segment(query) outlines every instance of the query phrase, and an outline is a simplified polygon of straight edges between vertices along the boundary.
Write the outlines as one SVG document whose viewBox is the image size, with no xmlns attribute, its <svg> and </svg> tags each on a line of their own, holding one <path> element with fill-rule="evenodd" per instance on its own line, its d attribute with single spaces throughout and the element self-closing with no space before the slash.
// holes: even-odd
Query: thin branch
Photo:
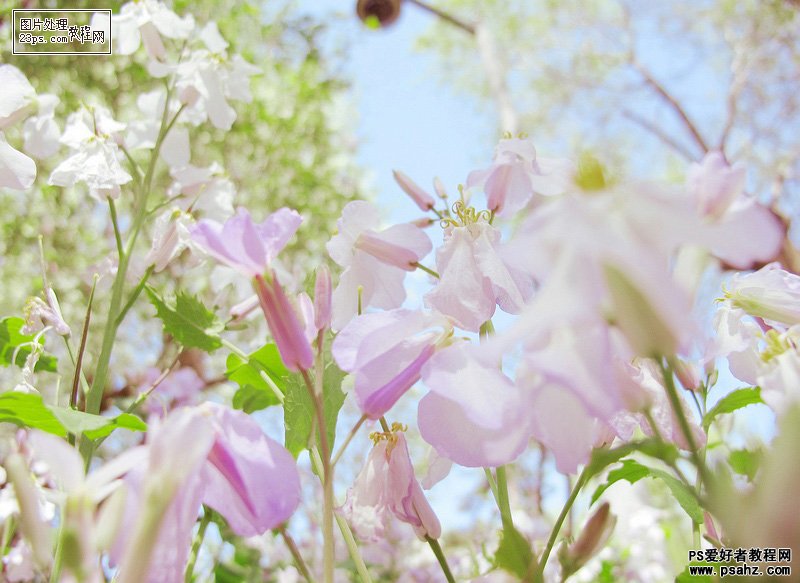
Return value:
<svg viewBox="0 0 800 583">
<path fill-rule="evenodd" d="M 632 63 L 635 70 L 641 75 L 644 80 L 674 111 L 678 115 L 696 143 L 700 148 L 704 154 L 709 151 L 709 147 L 694 123 L 689 117 L 687 113 L 681 105 L 666 89 L 660 82 L 656 80 L 648 70 L 640 63 L 634 59 Z"/>
<path fill-rule="evenodd" d="M 622 113 L 623 117 L 635 123 L 651 133 L 663 142 L 689 161 L 695 161 L 695 156 L 684 146 L 667 133 L 661 128 L 631 111 L 626 109 Z"/>
<path fill-rule="evenodd" d="M 406 0 L 410 3 L 413 4 L 426 11 L 427 11 L 472 35 L 475 35 L 475 27 L 471 24 L 465 22 L 427 3 L 420 0 Z"/>
</svg>

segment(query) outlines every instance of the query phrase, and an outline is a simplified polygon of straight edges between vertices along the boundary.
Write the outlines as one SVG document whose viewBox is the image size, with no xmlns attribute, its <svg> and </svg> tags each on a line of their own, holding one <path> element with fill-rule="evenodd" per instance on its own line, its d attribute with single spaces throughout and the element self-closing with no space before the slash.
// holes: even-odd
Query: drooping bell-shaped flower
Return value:
<svg viewBox="0 0 800 583">
<path fill-rule="evenodd" d="M 223 224 L 210 219 L 202 219 L 191 230 L 192 238 L 196 244 L 217 260 L 251 278 L 265 273 L 276 256 L 283 249 L 302 221 L 302 217 L 294 209 L 282 208 L 270 215 L 260 224 L 254 223 L 248 211 L 240 206 L 234 216 L 230 218 Z"/>
<path fill-rule="evenodd" d="M 411 525 L 419 538 L 423 540 L 427 537 L 435 539 L 441 535 L 441 524 L 427 500 L 415 476 L 403 430 L 396 422 L 390 431 L 371 434 L 375 444 L 353 485 L 348 491 L 346 501 L 341 510 L 360 538 L 373 541 L 381 538 L 391 514 L 396 518 Z"/>
<path fill-rule="evenodd" d="M 399 307 L 405 299 L 405 290 L 403 284 L 406 272 L 416 269 L 415 264 L 430 252 L 432 246 L 429 238 L 420 228 L 412 224 L 399 224 L 380 231 L 375 230 L 381 219 L 376 207 L 366 201 L 354 201 L 346 205 L 338 222 L 338 233 L 327 243 L 327 249 L 332 259 L 345 269 L 333 294 L 333 329 L 340 330 L 357 314 L 360 300 L 362 310 L 371 305 L 385 310 Z"/>
<path fill-rule="evenodd" d="M 531 435 L 530 414 L 531 405 L 526 396 L 498 367 L 486 365 L 477 358 L 478 347 L 461 342 L 441 350 L 428 361 L 422 371 L 422 379 L 431 392 L 420 400 L 418 411 L 418 423 L 421 436 L 434 447 L 439 455 L 466 467 L 495 467 L 512 462 L 525 448 Z"/>
<path fill-rule="evenodd" d="M 447 319 L 437 314 L 401 309 L 384 312 L 368 313 L 353 319 L 337 336 L 332 346 L 332 355 L 341 369 L 354 375 L 356 401 L 361 410 L 372 419 L 378 419 L 388 411 L 420 378 L 422 367 L 447 340 L 452 333 L 452 328 Z"/>
</svg>

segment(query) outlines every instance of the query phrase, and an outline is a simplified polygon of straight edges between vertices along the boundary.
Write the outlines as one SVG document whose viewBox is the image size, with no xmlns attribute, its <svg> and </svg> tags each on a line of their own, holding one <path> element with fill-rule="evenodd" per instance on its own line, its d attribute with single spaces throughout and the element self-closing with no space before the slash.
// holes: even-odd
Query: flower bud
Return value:
<svg viewBox="0 0 800 583">
<path fill-rule="evenodd" d="M 677 358 L 674 367 L 675 373 L 681 384 L 686 390 L 693 391 L 699 391 L 701 384 L 698 368 L 694 364 L 686 362 Z"/>
<path fill-rule="evenodd" d="M 609 538 L 616 523 L 616 517 L 610 513 L 610 505 L 606 501 L 599 509 L 587 522 L 577 540 L 570 545 L 563 545 L 559 552 L 559 560 L 562 566 L 562 577 L 565 579 L 583 567 L 605 544 Z"/>
<path fill-rule="evenodd" d="M 402 189 L 417 205 L 422 211 L 427 211 L 435 207 L 435 200 L 425 191 L 410 179 L 407 175 L 400 171 L 394 169 L 393 174 L 395 180 Z"/>
<path fill-rule="evenodd" d="M 281 358 L 288 369 L 296 372 L 302 369 L 308 369 L 312 366 L 314 358 L 311 348 L 294 308 L 290 303 L 273 271 L 268 282 L 260 275 L 255 277 L 257 293 L 270 330 L 278 347 Z"/>
<path fill-rule="evenodd" d="M 318 331 L 322 331 L 330 326 L 332 305 L 332 281 L 330 271 L 326 265 L 323 265 L 318 268 L 315 281 L 314 302 L 315 325 Z"/>
</svg>

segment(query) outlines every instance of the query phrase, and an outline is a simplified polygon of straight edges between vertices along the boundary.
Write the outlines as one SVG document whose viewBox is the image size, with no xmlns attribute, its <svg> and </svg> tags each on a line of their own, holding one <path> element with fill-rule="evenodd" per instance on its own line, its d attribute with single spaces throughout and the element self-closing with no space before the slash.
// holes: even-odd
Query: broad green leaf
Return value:
<svg viewBox="0 0 800 583">
<path fill-rule="evenodd" d="M 699 524 L 703 522 L 703 512 L 696 499 L 686 485 L 666 472 L 658 469 L 645 466 L 634 460 L 628 459 L 622 461 L 622 467 L 610 471 L 606 482 L 597 488 L 593 494 L 591 501 L 592 505 L 612 485 L 621 480 L 625 480 L 632 484 L 645 477 L 658 478 L 667 486 L 675 499 L 694 522 Z"/>
<path fill-rule="evenodd" d="M 315 418 L 314 406 L 303 379 L 298 373 L 290 376 L 287 383 L 284 406 L 285 446 L 296 458 L 302 450 L 308 447 L 311 431 Z M 326 367 L 323 377 L 323 410 L 329 447 L 333 449 L 338 413 L 345 399 L 345 395 L 341 389 L 341 383 L 344 373 L 334 365 L 330 364 Z"/>
<path fill-rule="evenodd" d="M 716 405 L 707 412 L 703 420 L 703 428 L 707 431 L 714 419 L 721 414 L 727 414 L 749 405 L 763 403 L 760 393 L 760 387 L 747 387 L 739 389 L 733 391 L 718 401 Z"/>
<path fill-rule="evenodd" d="M 502 531 L 500 543 L 494 557 L 494 562 L 497 567 L 505 570 L 515 575 L 521 579 L 525 579 L 533 561 L 533 554 L 528 540 L 515 529 L 512 524 L 507 524 Z"/>
<path fill-rule="evenodd" d="M 226 362 L 227 368 L 225 374 L 228 379 L 237 383 L 241 387 L 234 396 L 233 406 L 248 413 L 278 404 L 279 400 L 274 391 L 261 375 L 262 372 L 268 375 L 281 392 L 285 394 L 287 379 L 289 373 L 283 364 L 276 346 L 272 344 L 268 344 L 249 355 L 246 361 L 234 354 L 229 355 Z"/>
<path fill-rule="evenodd" d="M 66 437 L 67 432 L 63 425 L 53 413 L 43 402 L 41 396 L 37 394 L 11 391 L 0 394 L 0 422 L 10 422 L 22 427 L 35 428 L 62 437 Z"/>
<path fill-rule="evenodd" d="M 24 427 L 39 429 L 61 437 L 66 437 L 68 433 L 79 434 L 84 433 L 90 440 L 105 437 L 118 428 L 124 428 L 136 431 L 144 431 L 148 428 L 143 421 L 134 415 L 124 413 L 112 418 L 89 414 L 67 408 L 45 405 L 40 395 L 17 392 L 7 392 L 0 395 L 0 422 L 9 422 Z"/>
<path fill-rule="evenodd" d="M 4 367 L 13 364 L 22 367 L 31 352 L 30 346 L 20 346 L 34 341 L 35 335 L 25 335 L 20 332 L 25 323 L 22 318 L 14 317 L 8 317 L 0 320 L 0 362 Z M 42 353 L 34 369 L 36 372 L 42 371 L 55 372 L 57 368 L 57 361 L 55 357 L 47 353 Z M 43 335 L 39 340 L 40 345 L 44 343 Z M 16 350 L 16 362 L 12 362 Z"/>
<path fill-rule="evenodd" d="M 182 291 L 178 292 L 174 302 L 167 302 L 156 293 L 151 287 L 147 285 L 146 290 L 151 302 L 156 308 L 158 317 L 162 320 L 165 331 L 171 335 L 180 344 L 187 348 L 197 348 L 207 352 L 212 352 L 219 348 L 222 344 L 219 334 L 224 327 L 213 312 L 207 309 L 197 298 Z"/>
<path fill-rule="evenodd" d="M 748 480 L 752 482 L 757 472 L 763 457 L 763 452 L 760 450 L 751 451 L 747 450 L 735 450 L 730 453 L 728 460 L 733 471 L 741 475 L 747 476 Z"/>
</svg>

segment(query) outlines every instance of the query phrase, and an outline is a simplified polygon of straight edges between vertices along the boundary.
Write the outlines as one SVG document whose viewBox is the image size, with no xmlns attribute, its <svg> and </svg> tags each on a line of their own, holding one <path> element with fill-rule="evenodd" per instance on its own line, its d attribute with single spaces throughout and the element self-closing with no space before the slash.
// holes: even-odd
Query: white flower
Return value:
<svg viewBox="0 0 800 583">
<path fill-rule="evenodd" d="M 59 143 L 61 132 L 54 118 L 56 105 L 61 101 L 54 95 L 47 94 L 37 97 L 38 109 L 37 114 L 27 119 L 23 125 L 24 147 L 25 151 L 39 159 L 47 158 L 55 154 L 59 148 Z"/>
<path fill-rule="evenodd" d="M 33 183 L 37 175 L 36 165 L 33 159 L 9 145 L 2 131 L 0 133 L 0 187 L 4 187 L 19 190 L 24 190 L 30 187 Z"/>
<path fill-rule="evenodd" d="M 148 54 L 152 59 L 162 60 L 166 54 L 166 50 L 162 41 L 161 35 L 174 39 L 187 39 L 195 27 L 194 19 L 191 15 L 181 18 L 157 0 L 139 0 L 123 5 L 119 15 L 115 15 L 112 21 L 113 29 L 112 37 L 116 44 L 115 53 L 125 55 L 133 54 L 139 47 L 142 42 Z"/>
<path fill-rule="evenodd" d="M 193 209 L 201 211 L 207 216 L 220 220 L 224 220 L 233 214 L 233 198 L 235 191 L 234 183 L 224 175 L 223 167 L 216 163 L 212 163 L 209 167 L 202 168 L 189 165 L 171 170 L 171 175 L 174 180 L 167 193 L 171 197 L 183 195 L 181 206 L 186 210 L 190 205 Z"/>
<path fill-rule="evenodd" d="M 0 130 L 4 129 L 25 118 L 30 112 L 36 98 L 36 92 L 22 72 L 12 65 L 0 65 Z"/>
<path fill-rule="evenodd" d="M 120 190 L 119 186 L 132 180 L 131 176 L 121 167 L 119 149 L 117 145 L 118 133 L 125 129 L 125 125 L 113 119 L 104 108 L 94 107 L 91 112 L 85 109 L 70 115 L 60 141 L 72 149 L 71 155 L 60 163 L 51 173 L 48 184 L 69 187 L 83 181 L 88 185 L 90 194 L 102 202 L 107 198 L 118 198 Z"/>
<path fill-rule="evenodd" d="M 162 214 L 155 220 L 152 246 L 144 261 L 148 265 L 154 265 L 155 272 L 160 272 L 185 249 L 191 244 L 191 238 L 189 228 L 194 222 L 191 216 L 176 208 Z"/>
</svg>

